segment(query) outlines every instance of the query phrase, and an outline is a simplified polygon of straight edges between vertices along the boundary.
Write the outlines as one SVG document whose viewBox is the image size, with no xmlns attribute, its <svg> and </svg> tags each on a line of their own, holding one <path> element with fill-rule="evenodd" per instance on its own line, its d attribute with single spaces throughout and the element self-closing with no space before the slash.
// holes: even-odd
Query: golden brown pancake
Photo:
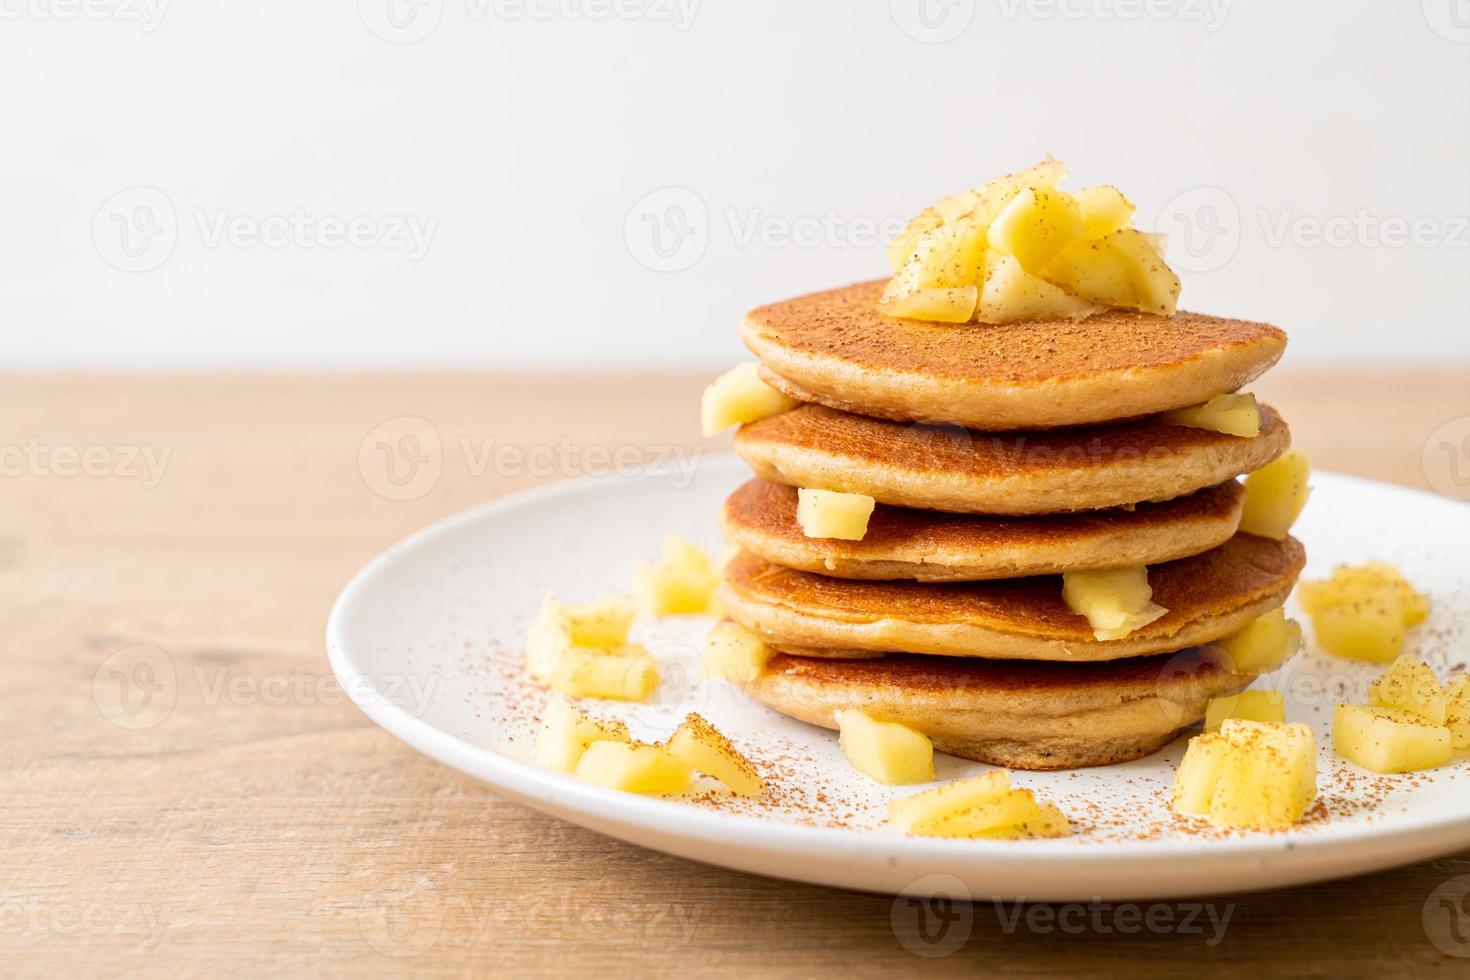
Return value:
<svg viewBox="0 0 1470 980">
<path fill-rule="evenodd" d="M 1206 648 L 1105 664 L 1014 663 L 898 655 L 862 661 L 814 660 L 781 654 L 771 658 L 758 680 L 746 687 L 755 698 L 775 710 L 808 723 L 836 729 L 832 712 L 855 707 L 881 720 L 898 722 L 924 733 L 942 752 L 991 764 L 1024 769 L 1058 769 L 1119 763 L 1155 752 L 1204 715 L 1209 699 L 1235 693 L 1251 683 L 1251 675 L 1235 674 Z"/>
<path fill-rule="evenodd" d="M 742 324 L 742 339 L 762 362 L 771 383 L 797 398 L 865 415 L 902 420 L 957 424 L 988 431 L 1074 426 L 1141 416 L 1195 404 L 1234 390 L 1263 373 L 1280 358 L 1287 340 L 1282 330 L 1266 324 L 1181 312 L 1170 318 L 1123 311 L 1106 311 L 1083 320 L 1036 321 L 1005 324 L 942 324 L 885 317 L 875 307 L 885 281 L 877 280 L 795 298 L 753 310 Z"/>
<path fill-rule="evenodd" d="M 725 502 L 722 519 L 726 539 L 771 563 L 841 578 L 876 580 L 910 579 L 922 582 L 954 582 L 1055 574 L 1070 571 L 1164 562 L 1204 552 L 1225 542 L 1236 532 L 1244 501 L 1244 488 L 1235 480 L 1166 502 L 1140 504 L 1135 508 L 1033 517 L 999 517 L 955 514 L 878 505 L 871 514 L 866 535 L 859 541 L 806 537 L 796 519 L 797 489 L 757 478 L 741 486 Z"/>
<path fill-rule="evenodd" d="M 1062 578 L 1049 576 L 965 583 L 880 582 L 839 579 L 781 567 L 741 550 L 725 564 L 719 598 L 729 618 L 757 632 L 773 647 L 826 650 L 839 657 L 843 651 L 898 652 L 997 659 L 1076 661 L 1101 661 L 1140 656 L 1206 644 L 1233 634 L 1263 613 L 1283 605 L 1305 561 L 1304 547 L 1292 537 L 1280 542 L 1239 532 L 1222 546 L 1202 554 L 1150 567 L 1153 600 L 1169 613 L 1120 640 L 1098 641 L 1085 618 L 1071 611 L 1062 598 Z"/>
<path fill-rule="evenodd" d="M 1173 498 L 1224 482 L 1269 463 L 1290 445 L 1290 430 L 1272 408 L 1261 406 L 1261 434 L 1248 438 L 1148 419 L 1097 427 L 1039 432 L 979 433 L 956 427 L 938 427 L 870 418 L 810 404 L 742 426 L 735 436 L 735 449 L 761 478 L 789 485 L 866 494 L 885 504 L 955 512 L 1012 515 L 1047 514 L 1100 509 Z"/>
</svg>

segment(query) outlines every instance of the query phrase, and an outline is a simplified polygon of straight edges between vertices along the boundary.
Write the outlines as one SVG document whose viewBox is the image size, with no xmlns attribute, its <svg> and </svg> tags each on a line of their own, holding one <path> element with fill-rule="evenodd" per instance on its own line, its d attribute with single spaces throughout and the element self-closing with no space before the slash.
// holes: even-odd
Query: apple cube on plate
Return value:
<svg viewBox="0 0 1470 980">
<path fill-rule="evenodd" d="M 1343 704 L 1336 709 L 1333 725 L 1333 743 L 1339 755 L 1369 770 L 1380 773 L 1396 773 L 1432 768 L 1449 760 L 1453 752 L 1453 737 L 1449 728 L 1434 724 L 1411 712 L 1396 708 Z"/>
<path fill-rule="evenodd" d="M 1299 597 L 1304 609 L 1311 613 L 1330 605 L 1366 600 L 1371 601 L 1386 591 L 1397 593 L 1402 604 L 1404 625 L 1410 627 L 1422 623 L 1428 616 L 1430 605 L 1428 598 L 1419 592 L 1395 566 L 1382 561 L 1371 561 L 1359 566 L 1342 565 L 1336 568 L 1329 579 L 1303 582 L 1299 590 Z"/>
<path fill-rule="evenodd" d="M 719 577 L 710 558 L 702 549 L 678 535 L 671 532 L 667 535 L 662 560 L 656 564 L 640 563 L 634 568 L 633 593 L 639 609 L 646 614 L 694 614 L 710 612 Z"/>
<path fill-rule="evenodd" d="M 589 744 L 599 740 L 628 742 L 630 738 L 626 725 L 616 720 L 605 721 L 593 718 L 580 711 L 559 694 L 553 694 L 546 704 L 536 746 L 536 762 L 542 766 L 562 772 L 572 772 Z"/>
<path fill-rule="evenodd" d="M 1316 796 L 1316 749 L 1310 728 L 1300 723 L 1272 723 L 1226 718 L 1219 733 L 1208 733 L 1192 738 L 1176 775 L 1173 791 L 1173 805 L 1179 812 L 1208 818 L 1216 826 L 1237 829 L 1283 829 L 1297 823 Z"/>
<path fill-rule="evenodd" d="M 649 744 L 599 740 L 588 745 L 576 766 L 575 774 L 583 780 L 607 788 L 642 794 L 665 794 L 681 792 L 691 783 L 693 775 L 689 767 L 660 746 Z"/>
<path fill-rule="evenodd" d="M 1433 670 L 1424 662 L 1408 655 L 1402 655 L 1395 660 L 1380 678 L 1370 686 L 1368 694 L 1369 705 L 1401 709 L 1413 713 L 1435 725 L 1445 725 L 1446 713 L 1445 692 Z"/>
<path fill-rule="evenodd" d="M 902 724 L 879 721 L 859 710 L 849 709 L 836 712 L 834 716 L 840 731 L 840 745 L 849 762 L 859 771 L 884 785 L 899 785 L 933 781 L 933 747 L 928 737 Z"/>
<path fill-rule="evenodd" d="M 1462 674 L 1452 679 L 1445 689 L 1446 714 L 1444 724 L 1451 733 L 1453 748 L 1458 749 L 1470 748 L 1470 677 Z"/>
<path fill-rule="evenodd" d="M 970 778 L 956 781 L 891 802 L 888 825 L 896 830 L 921 836 L 1003 839 L 1064 836 L 1070 833 L 1068 821 L 1058 808 L 1051 804 L 1038 803 L 1031 791 L 1012 789 L 1006 770 L 992 770 Z"/>
<path fill-rule="evenodd" d="M 889 825 L 901 831 L 919 833 L 947 814 L 970 808 L 979 803 L 997 797 L 1011 790 L 1009 771 L 1002 769 L 985 771 L 977 776 L 951 782 L 902 798 L 891 801 L 889 805 Z"/>
<path fill-rule="evenodd" d="M 728 739 L 697 713 L 689 713 L 664 745 L 668 752 L 691 768 L 719 780 L 737 794 L 749 797 L 759 796 L 764 787 L 763 781 L 753 765 Z"/>
<path fill-rule="evenodd" d="M 657 662 L 639 644 L 627 644 L 607 650 L 573 646 L 564 651 L 556 663 L 548 683 L 553 688 L 570 696 L 635 701 L 645 701 L 658 686 L 660 676 Z"/>
</svg>

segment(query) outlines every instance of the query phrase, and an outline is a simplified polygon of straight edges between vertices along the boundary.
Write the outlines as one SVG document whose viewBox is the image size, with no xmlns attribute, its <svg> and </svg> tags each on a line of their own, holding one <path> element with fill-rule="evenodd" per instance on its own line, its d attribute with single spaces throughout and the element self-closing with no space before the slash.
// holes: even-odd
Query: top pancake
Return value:
<svg viewBox="0 0 1470 980">
<path fill-rule="evenodd" d="M 742 340 L 761 359 L 767 381 L 797 398 L 860 414 L 900 420 L 957 424 L 988 431 L 1072 426 L 1131 418 L 1196 404 L 1238 388 L 1262 374 L 1281 357 L 1286 335 L 1274 326 L 1180 311 L 1172 319 L 1112 309 L 1082 320 L 1031 321 L 1006 324 L 944 324 L 885 317 L 875 307 L 886 281 L 877 280 L 795 298 L 751 311 L 742 325 Z"/>
</svg>

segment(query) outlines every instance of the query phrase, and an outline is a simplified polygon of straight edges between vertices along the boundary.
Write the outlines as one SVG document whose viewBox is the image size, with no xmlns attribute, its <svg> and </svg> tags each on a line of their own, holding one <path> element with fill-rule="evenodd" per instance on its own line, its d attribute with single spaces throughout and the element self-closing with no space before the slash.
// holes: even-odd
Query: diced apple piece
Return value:
<svg viewBox="0 0 1470 980">
<path fill-rule="evenodd" d="M 921 249 L 926 259 L 917 285 L 943 288 L 977 286 L 982 282 L 987 248 L 985 229 L 965 216 L 930 232 L 925 238 Z"/>
<path fill-rule="evenodd" d="M 717 679 L 723 679 L 742 684 L 755 682 L 774 653 L 755 632 L 734 622 L 724 621 L 715 625 L 707 635 L 701 657 L 706 677 Z"/>
<path fill-rule="evenodd" d="M 749 797 L 759 796 L 763 790 L 764 784 L 753 764 L 730 743 L 728 739 L 697 713 L 689 713 L 665 744 L 668 752 L 691 768 L 717 779 L 739 795 Z"/>
<path fill-rule="evenodd" d="M 1129 227 L 1136 209 L 1134 204 L 1116 187 L 1109 185 L 1097 185 L 1079 190 L 1074 195 L 1083 219 L 1083 235 L 1089 239 L 1098 239 L 1113 232 Z"/>
<path fill-rule="evenodd" d="M 933 781 L 933 749 L 930 740 L 923 734 L 898 723 L 877 721 L 859 710 L 850 709 L 835 713 L 840 732 L 840 745 L 849 762 L 859 771 L 884 785 L 903 785 Z"/>
<path fill-rule="evenodd" d="M 557 661 L 548 682 L 551 687 L 569 696 L 636 701 L 646 700 L 658 686 L 660 676 L 656 661 L 639 644 L 627 644 L 607 650 L 573 646 L 566 649 Z"/>
<path fill-rule="evenodd" d="M 554 595 L 548 594 L 543 599 L 529 627 L 525 661 L 527 673 L 535 680 L 543 684 L 549 684 L 557 664 L 563 655 L 572 645 L 570 618 L 568 608 L 556 599 Z"/>
<path fill-rule="evenodd" d="M 1283 541 L 1305 506 L 1309 495 L 1308 479 L 1310 474 L 1310 463 L 1306 454 L 1296 449 L 1289 449 L 1274 461 L 1251 473 L 1245 480 L 1246 496 L 1239 530 L 1248 533 Z"/>
<path fill-rule="evenodd" d="M 903 832 L 920 833 L 949 814 L 970 808 L 1009 792 L 1011 788 L 1009 772 L 1003 769 L 987 771 L 975 776 L 951 782 L 890 802 L 888 825 Z"/>
<path fill-rule="evenodd" d="M 760 379 L 758 364 L 751 362 L 739 364 L 718 378 L 704 390 L 701 400 L 701 419 L 702 431 L 705 436 L 711 436 L 729 427 L 759 420 L 794 408 L 799 403 Z"/>
<path fill-rule="evenodd" d="M 1445 689 L 1446 713 L 1444 725 L 1451 732 L 1453 748 L 1458 749 L 1470 748 L 1470 677 L 1462 674 L 1452 679 Z"/>
<path fill-rule="evenodd" d="M 1334 747 L 1339 755 L 1369 770 L 1380 773 L 1396 773 L 1432 768 L 1449 760 L 1453 752 L 1453 738 L 1449 729 L 1441 725 L 1435 725 L 1412 713 L 1395 708 L 1342 704 L 1337 707 L 1333 724 Z"/>
<path fill-rule="evenodd" d="M 1316 796 L 1316 752 L 1311 730 L 1304 724 L 1267 723 L 1227 717 L 1218 734 L 1208 733 L 1192 738 L 1176 777 L 1173 790 L 1173 806 L 1182 813 L 1206 817 L 1216 826 L 1244 829 L 1284 829 L 1299 820 Z"/>
<path fill-rule="evenodd" d="M 1326 651 L 1337 656 L 1380 663 L 1390 663 L 1402 653 L 1405 641 L 1404 615 L 1401 600 L 1395 593 L 1385 592 L 1373 599 L 1336 603 L 1319 609 L 1311 615 L 1316 642 Z"/>
<path fill-rule="evenodd" d="M 797 520 L 806 537 L 848 540 L 862 540 L 866 534 L 869 520 L 875 506 L 874 498 L 861 494 L 801 488 L 798 492 Z"/>
<path fill-rule="evenodd" d="M 999 831 L 1014 830 L 1027 821 L 1037 821 L 1043 816 L 1031 790 L 1010 790 L 994 798 L 979 802 L 970 807 L 956 811 L 910 832 L 926 836 L 961 838 L 971 838 Z"/>
<path fill-rule="evenodd" d="M 624 595 L 610 595 L 590 602 L 570 605 L 566 609 L 572 643 L 576 645 L 597 648 L 610 648 L 626 643 L 629 632 L 636 615 L 636 607 L 631 597 Z"/>
<path fill-rule="evenodd" d="M 671 531 L 666 538 L 662 560 L 656 564 L 641 563 L 634 568 L 633 593 L 639 609 L 646 614 L 691 614 L 708 612 L 719 577 L 708 555 L 697 546 Z"/>
<path fill-rule="evenodd" d="M 999 323 L 1032 319 L 1074 319 L 1088 316 L 1097 311 L 1096 305 L 1070 295 L 1063 290 L 1026 271 L 1015 257 L 992 252 L 987 255 L 985 283 L 980 295 L 978 317 L 982 322 Z"/>
<path fill-rule="evenodd" d="M 589 745 L 576 765 L 575 774 L 583 780 L 607 788 L 642 794 L 665 794 L 681 792 L 692 781 L 692 773 L 688 765 L 657 745 L 598 740 Z"/>
<path fill-rule="evenodd" d="M 941 226 L 946 221 L 936 208 L 927 208 L 910 221 L 906 227 L 886 246 L 885 252 L 895 274 L 906 265 L 920 238 L 926 233 Z"/>
<path fill-rule="evenodd" d="M 1220 765 L 1210 804 L 1210 821 L 1225 828 L 1284 829 L 1297 822 L 1316 796 L 1316 748 L 1311 731 L 1305 724 L 1271 724 L 1231 718 L 1224 721 L 1221 732 L 1230 747 Z"/>
<path fill-rule="evenodd" d="M 1063 575 L 1063 598 L 1072 611 L 1086 618 L 1093 628 L 1095 638 L 1101 641 L 1120 639 L 1165 615 L 1168 610 L 1152 602 L 1152 590 L 1148 580 L 1147 568 L 1141 565 L 1107 570 L 1068 572 Z"/>
<path fill-rule="evenodd" d="M 1385 673 L 1369 687 L 1368 705 L 1401 709 L 1417 715 L 1434 725 L 1444 725 L 1446 716 L 1445 692 L 1432 668 L 1419 659 L 1406 655 L 1402 655 L 1395 659 Z"/>
<path fill-rule="evenodd" d="M 1208 816 L 1216 782 L 1229 745 L 1224 737 L 1216 733 L 1207 733 L 1190 739 L 1184 756 L 1177 771 L 1172 790 L 1172 804 L 1179 812 L 1195 816 Z"/>
<path fill-rule="evenodd" d="M 1284 609 L 1277 608 L 1259 616 L 1242 630 L 1217 644 L 1227 657 L 1234 672 L 1242 674 L 1270 673 L 1299 651 L 1302 635 L 1300 624 L 1285 617 Z"/>
<path fill-rule="evenodd" d="M 1255 690 L 1210 700 L 1207 707 L 1203 729 L 1207 732 L 1219 731 L 1224 721 L 1229 718 L 1234 718 L 1262 722 L 1285 722 L 1284 698 L 1280 692 L 1267 690 Z"/>
<path fill-rule="evenodd" d="M 1372 602 L 1386 591 L 1397 593 L 1403 605 L 1405 627 L 1417 625 L 1427 618 L 1430 606 L 1428 598 L 1417 591 L 1395 566 L 1380 561 L 1372 561 L 1359 566 L 1342 565 L 1336 568 L 1329 579 L 1302 583 L 1298 594 L 1303 606 L 1309 613 L 1330 605 L 1355 601 Z"/>
<path fill-rule="evenodd" d="M 1075 200 L 1069 195 L 1061 191 L 1028 187 L 1019 192 L 988 226 L 987 239 L 991 249 L 1014 256 L 1027 271 L 1038 270 L 1067 245 L 1082 237 L 1084 228 L 1082 214 Z"/>
<path fill-rule="evenodd" d="M 1056 805 L 1051 803 L 1036 803 L 1036 814 L 1024 820 L 1019 824 L 1007 825 L 975 833 L 969 836 L 979 839 L 1002 839 L 1051 838 L 1068 836 L 1071 832 L 1070 825 L 1066 817 Z"/>
<path fill-rule="evenodd" d="M 1100 239 L 1118 249 L 1132 265 L 1139 301 L 1136 308 L 1144 312 L 1169 317 L 1174 315 L 1180 291 L 1180 281 L 1148 239 L 1135 229 L 1122 229 Z"/>
<path fill-rule="evenodd" d="M 890 298 L 885 294 L 878 304 L 879 312 L 892 317 L 934 322 L 955 323 L 965 323 L 973 320 L 981 291 L 975 285 L 949 288 L 923 288 L 903 295 Z"/>
<path fill-rule="evenodd" d="M 1111 307 L 1136 308 L 1139 302 L 1132 265 L 1124 255 L 1108 243 L 1087 239 L 1079 239 L 1064 247 L 1041 268 L 1039 274 L 1041 278 L 1078 298 Z"/>
<path fill-rule="evenodd" d="M 599 740 L 628 742 L 630 738 L 626 725 L 620 721 L 595 719 L 581 712 L 559 694 L 554 694 L 549 698 L 544 711 L 536 747 L 536 760 L 539 765 L 562 772 L 572 772 L 588 745 Z"/>
<path fill-rule="evenodd" d="M 976 190 L 979 202 L 970 212 L 983 224 L 991 223 L 1015 197 L 1028 188 L 1054 190 L 1067 175 L 1065 165 L 1049 155 L 1041 163 L 1017 172 L 994 178 Z"/>
<path fill-rule="evenodd" d="M 1215 431 L 1239 437 L 1254 437 L 1260 434 L 1260 414 L 1258 405 L 1253 394 L 1219 394 L 1203 404 L 1164 413 L 1161 420 L 1167 423 Z"/>
</svg>

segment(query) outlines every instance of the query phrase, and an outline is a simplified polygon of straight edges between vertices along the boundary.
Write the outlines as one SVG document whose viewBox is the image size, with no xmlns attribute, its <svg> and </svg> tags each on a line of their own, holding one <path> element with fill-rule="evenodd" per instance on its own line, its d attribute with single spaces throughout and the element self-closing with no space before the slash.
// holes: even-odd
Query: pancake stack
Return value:
<svg viewBox="0 0 1470 980">
<path fill-rule="evenodd" d="M 852 708 L 920 730 L 943 752 L 1011 768 L 1050 769 L 1109 764 L 1151 754 L 1203 716 L 1208 700 L 1240 691 L 1252 681 L 1210 647 L 1284 603 L 1305 560 L 1301 544 L 1238 533 L 1245 494 L 1236 477 L 1266 465 L 1289 447 L 1290 431 L 1276 412 L 1262 405 L 1259 435 L 1243 437 L 1166 422 L 1158 415 L 1240 389 L 1277 361 L 1286 345 L 1283 331 L 1268 325 L 1180 312 L 1171 318 L 1113 310 L 1081 319 L 956 326 L 893 318 L 876 311 L 884 283 L 877 280 L 755 309 L 741 328 L 766 383 L 799 401 L 795 408 L 742 426 L 734 447 L 757 475 L 726 500 L 722 524 L 733 551 L 724 568 L 719 598 L 729 618 L 756 633 L 776 652 L 748 689 L 768 707 L 804 721 L 835 729 L 834 712 Z M 1121 638 L 1104 640 L 1063 600 L 1063 573 L 1145 564 L 1154 600 L 1168 613 Z M 863 494 L 878 501 L 862 541 L 806 537 L 797 519 L 798 487 Z"/>
</svg>

